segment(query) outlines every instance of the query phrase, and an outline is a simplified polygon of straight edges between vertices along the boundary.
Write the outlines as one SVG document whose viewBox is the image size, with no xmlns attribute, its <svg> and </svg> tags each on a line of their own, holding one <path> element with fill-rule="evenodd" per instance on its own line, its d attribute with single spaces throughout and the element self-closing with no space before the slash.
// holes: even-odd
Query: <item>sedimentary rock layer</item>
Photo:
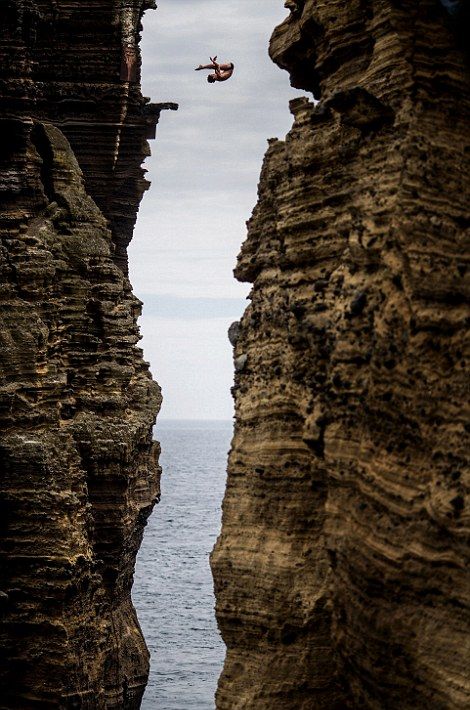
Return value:
<svg viewBox="0 0 470 710">
<path fill-rule="evenodd" d="M 271 140 L 261 173 L 259 196 L 238 261 L 236 277 L 253 283 L 250 305 L 234 330 L 236 430 L 230 454 L 222 531 L 212 556 L 219 625 L 228 649 L 217 695 L 217 708 L 284 708 L 461 709 L 469 707 L 469 566 L 468 373 L 465 368 L 468 345 L 469 175 L 468 157 L 469 93 L 467 59 L 457 26 L 435 0 L 359 0 L 351 2 L 288 2 L 292 14 L 273 34 L 270 50 L 273 60 L 290 72 L 292 83 L 321 99 L 315 106 L 305 98 L 290 102 L 295 122 L 285 141 Z"/>
<path fill-rule="evenodd" d="M 21 0 L 1 3 L 0 84 L 0 256 L 1 282 L 0 354 L 3 372 L 0 387 L 1 456 L 0 535 L 0 708 L 139 708 L 148 672 L 148 654 L 130 597 L 135 559 L 146 521 L 159 493 L 158 445 L 152 441 L 152 427 L 162 398 L 138 347 L 139 335 L 136 323 L 142 304 L 133 296 L 127 275 L 126 250 L 145 183 L 141 166 L 162 105 L 152 106 L 140 94 L 139 21 L 147 2 L 89 2 Z"/>
<path fill-rule="evenodd" d="M 114 242 L 113 257 L 122 270 L 127 270 L 126 248 L 131 238 L 138 208 L 143 193 L 148 187 L 141 164 L 148 151 L 147 138 L 154 137 L 156 124 L 162 109 L 177 108 L 176 104 L 167 103 L 151 104 L 140 92 L 140 57 L 138 45 L 142 14 L 148 7 L 156 7 L 152 0 L 6 0 L 0 6 L 0 24 L 2 35 L 0 50 L 0 115 L 7 116 L 29 115 L 52 122 L 61 129 L 69 141 L 84 174 L 86 189 L 108 220 Z"/>
</svg>

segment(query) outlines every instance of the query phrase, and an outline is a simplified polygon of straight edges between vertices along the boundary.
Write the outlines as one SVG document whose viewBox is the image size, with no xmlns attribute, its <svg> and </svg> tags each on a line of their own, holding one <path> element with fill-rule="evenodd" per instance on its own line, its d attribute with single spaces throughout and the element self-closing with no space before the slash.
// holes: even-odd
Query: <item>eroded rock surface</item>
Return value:
<svg viewBox="0 0 470 710">
<path fill-rule="evenodd" d="M 20 0 L 1 4 L 0 133 L 0 252 L 1 286 L 0 353 L 3 374 L 0 385 L 1 455 L 0 534 L 0 708 L 139 708 L 148 673 L 148 654 L 130 597 L 135 559 L 147 518 L 159 494 L 158 445 L 152 441 L 152 429 L 162 396 L 137 345 L 140 338 L 136 322 L 142 305 L 133 295 L 127 275 L 126 250 L 145 183 L 141 166 L 162 105 L 151 106 L 140 94 L 139 22 L 147 2 L 89 2 Z"/>
<path fill-rule="evenodd" d="M 251 302 L 237 330 L 233 356 L 245 364 L 235 374 L 236 429 L 230 456 L 222 531 L 212 556 L 219 625 L 228 649 L 217 695 L 217 708 L 284 708 L 461 709 L 469 707 L 469 566 L 468 373 L 465 360 L 468 347 L 469 170 L 468 163 L 469 92 L 467 58 L 452 20 L 438 1 L 359 0 L 350 2 L 289 1 L 290 17 L 274 31 L 270 49 L 273 60 L 290 72 L 292 83 L 321 99 L 317 106 L 302 98 L 290 103 L 295 122 L 285 141 L 271 140 L 261 173 L 259 196 L 236 269 L 238 279 L 252 282 Z"/>
</svg>

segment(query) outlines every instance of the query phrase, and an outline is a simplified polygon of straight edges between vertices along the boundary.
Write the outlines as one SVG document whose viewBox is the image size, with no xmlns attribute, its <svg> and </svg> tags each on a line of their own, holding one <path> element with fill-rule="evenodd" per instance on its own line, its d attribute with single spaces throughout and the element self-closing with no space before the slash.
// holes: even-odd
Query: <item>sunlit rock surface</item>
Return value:
<svg viewBox="0 0 470 710">
<path fill-rule="evenodd" d="M 236 429 L 230 453 L 222 532 L 212 556 L 219 625 L 228 649 L 217 695 L 218 709 L 254 708 L 453 709 L 469 708 L 469 567 L 468 372 L 465 359 L 468 348 L 469 107 L 468 60 L 461 42 L 463 23 L 469 21 L 462 4 L 459 27 L 438 1 L 359 0 L 350 2 L 289 1 L 290 16 L 273 34 L 270 50 L 273 60 L 290 72 L 292 83 L 321 99 L 316 106 L 304 98 L 291 101 L 294 124 L 285 141 L 271 140 L 261 173 L 258 199 L 235 272 L 238 279 L 252 282 L 251 302 L 233 337 L 235 366 Z"/>
<path fill-rule="evenodd" d="M 142 304 L 134 297 L 128 280 L 126 250 L 146 183 L 141 165 L 161 109 L 175 106 L 151 105 L 141 97 L 138 43 L 141 15 L 150 2 L 16 0 L 0 5 L 0 257 L 1 281 L 0 356 L 3 368 L 0 389 L 1 438 L 0 549 L 0 707 L 5 709 L 54 708 L 139 708 L 148 672 L 148 654 L 130 598 L 135 559 L 147 518 L 159 494 L 158 446 L 152 441 L 152 428 L 161 400 L 159 386 L 153 382 L 138 344 L 139 334 L 136 322 Z"/>
</svg>

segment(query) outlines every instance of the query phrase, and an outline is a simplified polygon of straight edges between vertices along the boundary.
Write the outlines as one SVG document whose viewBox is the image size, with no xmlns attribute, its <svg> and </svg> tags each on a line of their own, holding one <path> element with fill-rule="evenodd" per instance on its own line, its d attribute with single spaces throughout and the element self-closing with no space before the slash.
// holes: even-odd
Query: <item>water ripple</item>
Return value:
<svg viewBox="0 0 470 710">
<path fill-rule="evenodd" d="M 162 498 L 149 521 L 137 562 L 133 592 L 133 599 L 151 655 L 151 670 L 142 710 L 213 710 L 215 689 L 222 666 L 225 649 L 215 623 L 213 586 L 208 557 L 220 528 L 221 503 L 225 485 L 226 458 L 232 432 L 230 423 L 167 423 L 159 428 L 156 435 L 162 446 Z"/>
</svg>

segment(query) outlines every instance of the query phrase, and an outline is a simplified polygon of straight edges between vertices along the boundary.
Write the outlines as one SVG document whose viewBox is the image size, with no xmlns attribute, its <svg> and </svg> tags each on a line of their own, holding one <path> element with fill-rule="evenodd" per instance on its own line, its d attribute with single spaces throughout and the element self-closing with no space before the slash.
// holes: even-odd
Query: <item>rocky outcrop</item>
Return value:
<svg viewBox="0 0 470 710">
<path fill-rule="evenodd" d="M 270 140 L 260 178 L 259 197 L 235 271 L 239 280 L 252 282 L 251 302 L 232 339 L 236 366 L 235 387 L 236 427 L 230 457 L 221 534 L 212 556 L 219 625 L 228 650 L 217 694 L 217 708 L 280 708 L 462 709 L 468 707 L 469 554 L 468 385 L 465 356 L 468 339 L 468 145 L 469 95 L 467 59 L 459 38 L 464 12 L 458 25 L 435 0 L 359 0 L 349 3 L 289 2 L 290 17 L 274 31 L 270 49 L 273 60 L 290 72 L 292 83 L 321 99 L 315 106 L 304 98 L 290 102 L 295 123 L 284 141 Z"/>
<path fill-rule="evenodd" d="M 126 248 L 131 238 L 138 208 L 144 191 L 148 186 L 141 163 L 148 154 L 147 138 L 153 138 L 161 109 L 177 109 L 177 104 L 166 103 L 152 104 L 140 92 L 140 57 L 138 45 L 142 14 L 148 7 L 156 7 L 152 0 L 6 0 L 0 5 L 0 23 L 2 38 L 0 49 L 0 116 L 31 116 L 51 122 L 60 127 L 70 144 L 84 174 L 86 189 L 109 222 L 114 244 L 114 259 L 125 272 L 127 267 Z"/>
<path fill-rule="evenodd" d="M 162 105 L 150 105 L 140 94 L 138 41 L 140 17 L 148 3 L 141 0 L 88 2 L 19 0 L 1 3 L 0 86 L 0 253 L 2 314 L 0 321 L 2 376 L 0 387 L 1 451 L 0 538 L 0 708 L 139 708 L 148 672 L 148 654 L 130 597 L 135 559 L 147 518 L 159 494 L 158 445 L 152 441 L 152 428 L 161 400 L 159 387 L 153 381 L 137 344 L 140 338 L 136 323 L 142 304 L 133 296 L 126 272 L 126 251 L 142 192 L 147 187 L 141 164 L 148 151 L 146 138 L 153 133 Z"/>
</svg>

